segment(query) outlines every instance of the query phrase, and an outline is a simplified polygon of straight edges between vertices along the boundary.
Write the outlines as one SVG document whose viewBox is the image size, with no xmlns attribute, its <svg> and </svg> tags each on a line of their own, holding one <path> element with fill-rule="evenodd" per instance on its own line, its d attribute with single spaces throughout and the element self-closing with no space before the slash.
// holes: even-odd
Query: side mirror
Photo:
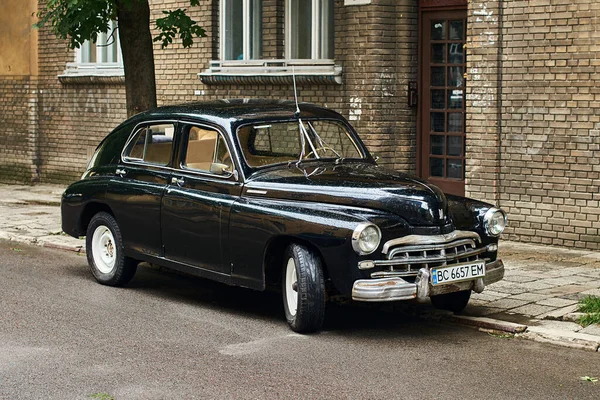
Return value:
<svg viewBox="0 0 600 400">
<path fill-rule="evenodd" d="M 374 157 L 375 162 L 376 162 L 381 158 L 377 155 L 372 153 L 373 159 Z"/>
</svg>

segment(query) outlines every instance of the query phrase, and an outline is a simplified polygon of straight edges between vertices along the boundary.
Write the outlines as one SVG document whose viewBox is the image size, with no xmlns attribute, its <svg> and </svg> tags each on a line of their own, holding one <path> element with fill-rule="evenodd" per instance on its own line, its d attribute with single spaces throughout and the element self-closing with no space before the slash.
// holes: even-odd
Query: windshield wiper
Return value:
<svg viewBox="0 0 600 400">
<path fill-rule="evenodd" d="M 302 162 L 305 156 L 305 146 L 307 140 L 312 152 L 318 159 L 319 157 L 315 148 L 307 132 L 301 119 L 298 117 L 299 132 L 301 141 L 301 150 L 298 161 L 297 160 L 296 165 L 298 165 Z"/>
<path fill-rule="evenodd" d="M 310 122 L 306 122 L 309 127 L 311 131 L 317 140 L 321 149 L 328 149 L 332 151 L 337 157 L 337 159 L 343 159 L 343 158 L 334 148 L 329 145 L 322 139 L 313 126 Z M 315 150 L 315 154 L 317 158 L 320 158 L 316 152 Z"/>
</svg>

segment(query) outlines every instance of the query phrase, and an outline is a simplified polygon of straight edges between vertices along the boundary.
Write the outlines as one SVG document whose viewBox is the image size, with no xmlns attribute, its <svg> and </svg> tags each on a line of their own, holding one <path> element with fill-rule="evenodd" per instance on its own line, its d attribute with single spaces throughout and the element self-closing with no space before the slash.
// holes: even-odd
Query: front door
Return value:
<svg viewBox="0 0 600 400">
<path fill-rule="evenodd" d="M 467 14 L 466 10 L 454 10 L 450 11 L 430 11 L 422 13 L 421 38 L 421 61 L 420 132 L 420 176 L 441 188 L 444 192 L 463 196 L 465 192 L 464 178 L 465 174 L 465 80 L 466 54 L 464 50 Z"/>
<path fill-rule="evenodd" d="M 232 205 L 240 197 L 242 186 L 233 174 L 234 168 L 228 145 L 223 134 L 212 127 L 185 123 L 181 123 L 181 135 L 184 146 L 180 164 L 172 173 L 172 180 L 163 197 L 162 210 L 162 240 L 166 258 L 179 263 L 214 272 L 223 277 L 228 276 L 231 272 L 229 257 L 228 235 L 229 217 Z"/>
</svg>

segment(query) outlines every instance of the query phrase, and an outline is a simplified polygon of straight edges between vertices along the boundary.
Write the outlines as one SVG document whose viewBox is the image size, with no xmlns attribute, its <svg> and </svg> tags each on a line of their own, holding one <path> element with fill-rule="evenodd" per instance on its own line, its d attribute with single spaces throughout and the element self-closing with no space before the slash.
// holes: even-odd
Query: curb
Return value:
<svg viewBox="0 0 600 400">
<path fill-rule="evenodd" d="M 593 335 L 575 332 L 564 331 L 556 329 L 552 329 L 537 327 L 529 327 L 525 333 L 517 335 L 516 336 L 542 343 L 549 343 L 565 347 L 579 349 L 589 351 L 598 352 L 600 348 L 600 337 Z"/>
<path fill-rule="evenodd" d="M 535 341 L 535 342 L 551 344 L 569 348 L 595 352 L 600 352 L 600 337 L 588 334 L 526 325 L 509 322 L 486 317 L 477 317 L 456 315 L 444 312 L 437 312 L 425 316 L 426 318 L 433 319 L 438 321 L 464 325 L 476 328 L 482 332 L 495 334 L 502 333 L 507 333 L 517 338 Z"/>
<path fill-rule="evenodd" d="M 52 242 L 52 241 L 41 240 L 34 237 L 22 235 L 18 235 L 12 234 L 6 232 L 0 231 L 0 239 L 5 240 L 12 242 L 33 245 L 48 248 L 66 251 L 69 251 L 81 254 L 85 254 L 85 249 L 83 245 L 68 244 Z"/>
<path fill-rule="evenodd" d="M 483 317 L 476 317 L 456 315 L 446 315 L 442 320 L 485 329 L 505 332 L 513 334 L 518 334 L 524 332 L 529 328 L 525 325 Z"/>
</svg>

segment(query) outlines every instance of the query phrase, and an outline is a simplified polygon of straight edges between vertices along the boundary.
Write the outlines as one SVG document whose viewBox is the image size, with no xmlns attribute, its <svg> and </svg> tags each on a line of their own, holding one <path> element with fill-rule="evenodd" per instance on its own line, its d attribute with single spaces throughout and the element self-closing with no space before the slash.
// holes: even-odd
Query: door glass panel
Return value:
<svg viewBox="0 0 600 400">
<path fill-rule="evenodd" d="M 214 158 L 218 134 L 215 130 L 192 126 L 189 129 L 188 140 L 184 165 L 186 168 L 204 171 L 209 171 Z"/>
<path fill-rule="evenodd" d="M 448 93 L 448 108 L 453 109 L 461 109 L 463 106 L 463 91 L 461 90 L 455 89 L 453 90 L 449 90 Z"/>
<path fill-rule="evenodd" d="M 444 109 L 445 107 L 445 90 L 431 90 L 431 108 L 434 109 Z"/>
<path fill-rule="evenodd" d="M 462 156 L 463 154 L 463 137 L 461 136 L 448 136 L 448 155 L 451 156 Z M 448 169 L 450 172 L 450 167 Z"/>
<path fill-rule="evenodd" d="M 445 113 L 433 112 L 431 114 L 430 123 L 431 127 L 430 127 L 432 132 L 444 132 L 444 119 Z"/>
<path fill-rule="evenodd" d="M 444 159 L 442 158 L 430 158 L 430 176 L 437 177 L 444 177 Z"/>
<path fill-rule="evenodd" d="M 458 132 L 462 133 L 463 132 L 463 128 L 464 120 L 463 113 L 455 112 L 453 113 L 448 113 L 448 123 L 447 132 Z"/>
<path fill-rule="evenodd" d="M 431 70 L 431 85 L 434 86 L 445 86 L 446 84 L 445 69 L 446 71 L 445 67 L 432 67 Z"/>
<path fill-rule="evenodd" d="M 140 129 L 135 135 L 126 154 L 127 158 L 159 165 L 166 165 L 170 162 L 172 153 L 174 128 L 173 124 L 162 124 L 158 125 L 153 125 Z"/>
<path fill-rule="evenodd" d="M 456 20 L 454 21 L 450 21 L 449 24 L 449 39 L 452 40 L 463 40 L 464 38 L 464 21 L 462 20 Z"/>
<path fill-rule="evenodd" d="M 446 39 L 446 21 L 432 21 L 431 24 L 431 39 L 434 40 L 442 40 Z"/>
<path fill-rule="evenodd" d="M 463 75 L 463 67 L 448 67 L 448 86 L 455 87 L 462 87 L 464 82 Z"/>
<path fill-rule="evenodd" d="M 431 47 L 431 63 L 445 63 L 446 59 L 446 45 L 444 44 L 432 44 Z"/>
<path fill-rule="evenodd" d="M 431 150 L 430 149 L 430 154 L 435 155 L 444 155 L 444 142 L 445 136 L 441 135 L 432 135 L 430 140 Z"/>
<path fill-rule="evenodd" d="M 463 44 L 461 43 L 453 43 L 448 45 L 448 62 L 451 64 L 463 64 L 464 62 Z"/>
<path fill-rule="evenodd" d="M 447 177 L 449 178 L 458 179 L 463 179 L 463 163 L 462 159 L 448 159 Z"/>
</svg>

